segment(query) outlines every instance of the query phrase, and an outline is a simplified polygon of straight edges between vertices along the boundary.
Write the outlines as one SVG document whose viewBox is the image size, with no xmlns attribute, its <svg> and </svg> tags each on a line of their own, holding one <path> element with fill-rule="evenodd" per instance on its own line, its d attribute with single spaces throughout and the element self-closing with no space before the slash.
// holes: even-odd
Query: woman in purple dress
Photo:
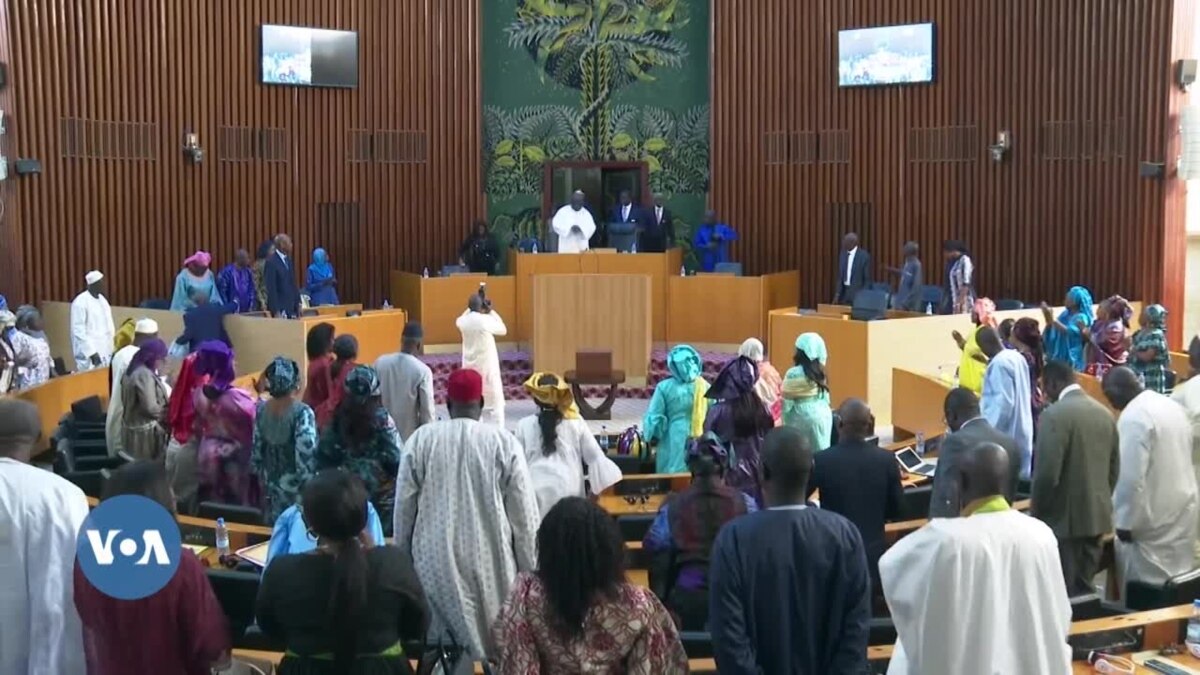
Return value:
<svg viewBox="0 0 1200 675">
<path fill-rule="evenodd" d="M 251 457 L 256 404 L 248 392 L 232 386 L 234 378 L 234 356 L 232 350 L 222 342 L 208 341 L 199 346 L 194 367 L 198 376 L 209 376 L 209 383 L 194 392 L 195 428 L 193 436 L 199 439 L 197 459 L 198 469 L 199 501 L 209 501 L 254 507 L 258 507 L 261 500 L 260 486 L 251 469 Z"/>
<path fill-rule="evenodd" d="M 707 393 L 707 397 L 717 402 L 709 407 L 703 430 L 715 434 L 731 451 L 729 470 L 725 478 L 729 486 L 746 492 L 761 505 L 762 497 L 759 482 L 760 448 L 765 436 L 774 426 L 774 419 L 754 389 L 758 378 L 758 366 L 749 358 L 740 356 L 726 364 Z"/>
</svg>

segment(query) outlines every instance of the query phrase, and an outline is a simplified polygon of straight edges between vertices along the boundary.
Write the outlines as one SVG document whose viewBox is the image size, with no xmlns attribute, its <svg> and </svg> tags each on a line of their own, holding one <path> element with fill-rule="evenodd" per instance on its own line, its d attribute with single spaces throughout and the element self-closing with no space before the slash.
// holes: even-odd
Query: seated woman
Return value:
<svg viewBox="0 0 1200 675">
<path fill-rule="evenodd" d="M 1125 365 L 1128 360 L 1130 341 L 1127 330 L 1132 316 L 1132 310 L 1127 301 L 1119 295 L 1115 295 L 1103 301 L 1098 307 L 1095 320 L 1090 328 L 1083 333 L 1088 342 L 1088 361 L 1085 372 L 1099 379 L 1112 368 Z"/>
<path fill-rule="evenodd" d="M 207 384 L 195 390 L 193 404 L 195 415 L 194 437 L 198 439 L 197 460 L 198 500 L 254 507 L 261 506 L 261 488 L 250 467 L 256 403 L 246 391 L 231 385 L 234 379 L 233 352 L 225 343 L 212 341 L 200 344 L 194 366 L 197 376 L 209 378 Z"/>
<path fill-rule="evenodd" d="M 185 549 L 181 555 L 177 570 L 164 587 L 150 596 L 137 600 L 116 599 L 97 589 L 76 564 L 74 574 L 74 603 L 83 626 L 87 671 L 92 674 L 143 673 L 175 673 L 183 675 L 206 675 L 229 664 L 231 643 L 225 615 L 207 579 L 204 566 L 192 552 Z M 102 502 L 121 495 L 135 495 L 149 498 L 174 515 L 175 500 L 162 462 L 144 460 L 121 466 L 106 482 Z"/>
<path fill-rule="evenodd" d="M 982 394 L 983 382 L 988 362 L 988 358 L 979 347 L 977 339 L 980 330 L 984 328 L 996 328 L 995 304 L 988 297 L 976 300 L 971 311 L 971 319 L 974 327 L 966 338 L 957 330 L 953 331 L 952 336 L 962 353 L 958 370 L 959 386 L 970 390 L 978 396 Z"/>
<path fill-rule="evenodd" d="M 667 611 L 653 593 L 625 581 L 625 545 L 612 518 L 598 506 L 583 498 L 571 497 L 559 501 L 544 518 L 537 535 L 538 572 L 520 574 L 492 629 L 499 674 L 602 673 L 669 674 L 688 672 L 688 662 L 676 629 Z"/>
<path fill-rule="evenodd" d="M 782 423 L 797 429 L 808 436 L 815 452 L 827 449 L 831 443 L 833 420 L 828 383 L 824 367 L 828 359 L 825 342 L 818 333 L 806 333 L 799 336 L 795 344 L 794 365 L 785 375 L 782 389 L 783 399 Z"/>
<path fill-rule="evenodd" d="M 713 433 L 727 447 L 731 448 L 733 456 L 729 471 L 725 478 L 729 485 L 750 495 L 759 503 L 762 499 L 759 483 L 760 451 L 763 438 L 774 426 L 774 421 L 753 387 L 758 378 L 757 366 L 748 357 L 738 357 L 728 363 L 716 379 L 706 396 L 717 403 L 710 405 L 705 423 L 705 431 Z"/>
<path fill-rule="evenodd" d="M 523 384 L 539 409 L 538 414 L 521 419 L 515 432 L 524 447 L 531 481 L 537 498 L 540 513 L 544 517 L 559 500 L 571 496 L 585 496 L 585 481 L 590 495 L 598 495 L 621 480 L 622 472 L 601 450 L 587 423 L 580 418 L 570 387 L 553 374 L 535 373 Z M 584 473 L 585 465 L 587 470 L 586 481 Z"/>
<path fill-rule="evenodd" d="M 167 356 L 167 348 L 163 340 L 153 339 L 144 343 L 133 356 L 122 379 L 121 399 L 123 404 L 123 417 L 121 426 L 124 451 L 136 459 L 157 460 L 164 457 L 169 438 L 169 431 L 164 422 L 168 414 L 170 391 L 159 376 L 158 367 Z"/>
<path fill-rule="evenodd" d="M 330 425 L 322 434 L 314 458 L 314 472 L 332 468 L 342 468 L 358 476 L 366 487 L 367 493 L 382 520 L 385 535 L 392 536 L 396 478 L 399 469 L 402 444 L 394 421 L 382 403 L 378 376 L 373 368 L 366 366 L 357 366 L 345 377 L 344 394 Z"/>
<path fill-rule="evenodd" d="M 304 488 L 302 502 L 306 522 L 317 539 L 317 546 L 308 553 L 276 557 L 264 572 L 256 603 L 256 621 L 264 633 L 285 643 L 288 649 L 279 667 L 280 674 L 331 675 L 403 674 L 412 672 L 401 642 L 423 639 L 429 623 L 429 610 L 412 563 L 396 547 L 376 546 L 367 532 L 366 489 L 353 474 L 333 469 L 316 475 Z"/>
<path fill-rule="evenodd" d="M 23 372 L 17 374 L 16 388 L 23 389 L 46 383 L 53 375 L 53 357 L 44 330 L 44 320 L 39 310 L 31 305 L 25 305 L 18 308 L 15 315 L 15 328 L 22 336 L 14 336 L 13 345 L 16 352 L 22 351 L 17 343 L 24 342 L 30 359 Z"/>
<path fill-rule="evenodd" d="M 334 358 L 330 363 L 328 372 L 330 389 L 328 395 L 323 402 L 314 409 L 319 430 L 324 431 L 329 425 L 345 394 L 345 380 L 357 365 L 358 345 L 357 339 L 352 335 L 347 334 L 338 336 L 334 341 L 332 351 Z"/>
<path fill-rule="evenodd" d="M 327 252 L 322 248 L 318 248 L 313 251 L 312 262 L 307 269 L 305 285 L 305 293 L 309 295 L 310 301 L 310 306 L 333 305 L 339 304 L 338 295 L 336 289 L 337 282 L 332 265 L 329 261 Z"/>
<path fill-rule="evenodd" d="M 271 400 L 257 402 L 251 457 L 251 467 L 263 487 L 265 523 L 274 523 L 280 514 L 297 503 L 303 483 L 309 478 L 307 471 L 312 465 L 312 457 L 318 441 L 315 416 L 311 408 L 296 398 L 300 382 L 299 366 L 292 360 L 277 356 L 262 374 Z"/>
<path fill-rule="evenodd" d="M 765 357 L 765 351 L 762 342 L 756 338 L 749 338 L 739 347 L 738 355 L 748 357 L 758 366 L 758 379 L 755 383 L 755 391 L 768 409 L 776 425 L 780 422 L 782 411 L 782 377 L 775 367 Z"/>
<path fill-rule="evenodd" d="M 204 293 L 210 302 L 223 306 L 224 302 L 216 286 L 215 277 L 210 268 L 211 262 L 211 257 L 207 252 L 197 251 L 184 261 L 184 268 L 177 274 L 170 310 L 180 312 L 185 311 L 195 306 L 194 298 L 197 293 Z"/>
<path fill-rule="evenodd" d="M 1133 369 L 1140 374 L 1147 389 L 1165 394 L 1170 390 L 1170 356 L 1165 335 L 1167 311 L 1162 305 L 1154 304 L 1144 307 L 1140 320 L 1141 328 L 1133 335 L 1131 353 L 1132 359 L 1130 364 Z"/>
<path fill-rule="evenodd" d="M 658 383 L 644 418 L 642 428 L 646 443 L 657 445 L 656 458 L 656 473 L 683 473 L 686 469 L 686 441 L 701 434 L 707 409 L 706 393 L 709 385 L 702 377 L 703 363 L 698 352 L 689 345 L 678 345 L 668 353 L 667 366 L 672 376 Z"/>
<path fill-rule="evenodd" d="M 651 587 L 673 613 L 681 629 L 687 631 L 704 631 L 708 613 L 708 577 L 709 555 L 718 532 L 725 523 L 741 515 L 757 511 L 757 505 L 751 496 L 728 485 L 725 479 L 729 470 L 730 457 L 725 447 L 711 433 L 689 444 L 688 465 L 693 478 L 688 489 L 669 498 L 660 509 L 643 542 L 643 549 L 654 557 L 651 573 Z"/>
<path fill-rule="evenodd" d="M 1064 301 L 1064 309 L 1057 317 L 1053 316 L 1050 308 L 1046 303 L 1042 303 L 1041 308 L 1046 326 L 1043 336 L 1047 360 L 1057 360 L 1069 363 L 1077 371 L 1084 371 L 1087 365 L 1085 350 L 1086 339 L 1085 332 L 1089 330 L 1094 320 L 1092 295 L 1085 287 L 1075 286 L 1069 290 Z"/>
<path fill-rule="evenodd" d="M 303 402 L 313 409 L 314 413 L 321 408 L 332 392 L 332 378 L 330 374 L 330 368 L 332 364 L 332 353 L 336 328 L 331 324 L 323 322 L 311 327 L 306 336 L 306 349 L 308 364 Z"/>
</svg>

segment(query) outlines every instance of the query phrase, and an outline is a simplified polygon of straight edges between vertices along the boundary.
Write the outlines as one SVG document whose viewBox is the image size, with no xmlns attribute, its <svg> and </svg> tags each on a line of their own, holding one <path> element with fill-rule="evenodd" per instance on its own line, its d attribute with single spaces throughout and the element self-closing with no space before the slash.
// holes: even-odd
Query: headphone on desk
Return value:
<svg viewBox="0 0 1200 675">
<path fill-rule="evenodd" d="M 1136 672 L 1135 664 L 1129 659 L 1100 652 L 1093 651 L 1088 654 L 1088 663 L 1091 664 L 1095 671 L 1104 675 L 1132 675 Z"/>
</svg>

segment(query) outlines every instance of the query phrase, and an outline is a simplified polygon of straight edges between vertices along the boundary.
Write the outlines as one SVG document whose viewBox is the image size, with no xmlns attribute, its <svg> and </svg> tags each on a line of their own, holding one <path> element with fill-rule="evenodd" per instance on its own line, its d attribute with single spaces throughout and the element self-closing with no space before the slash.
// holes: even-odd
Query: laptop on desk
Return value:
<svg viewBox="0 0 1200 675">
<path fill-rule="evenodd" d="M 911 474 L 915 474 L 931 478 L 935 475 L 936 465 L 925 462 L 915 451 L 913 447 L 907 447 L 895 452 L 896 458 L 900 465 L 902 470 Z"/>
</svg>

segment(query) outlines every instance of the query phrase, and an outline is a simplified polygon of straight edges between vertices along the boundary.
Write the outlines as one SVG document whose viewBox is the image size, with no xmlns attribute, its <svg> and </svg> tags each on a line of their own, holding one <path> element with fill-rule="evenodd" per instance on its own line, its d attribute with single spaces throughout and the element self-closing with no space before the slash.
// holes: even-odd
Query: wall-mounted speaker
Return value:
<svg viewBox="0 0 1200 675">
<path fill-rule="evenodd" d="M 39 160 L 33 159 L 17 159 L 14 163 L 14 171 L 19 176 L 36 174 L 40 174 L 42 170 L 42 166 Z"/>
<path fill-rule="evenodd" d="M 1176 80 L 1177 84 L 1183 91 L 1187 91 L 1191 84 L 1195 82 L 1197 77 L 1198 61 L 1194 59 L 1182 59 L 1177 62 L 1176 69 Z"/>
<path fill-rule="evenodd" d="M 1165 174 L 1165 164 L 1160 162 L 1150 162 L 1142 161 L 1139 166 L 1139 176 L 1142 178 L 1162 178 Z"/>
</svg>

